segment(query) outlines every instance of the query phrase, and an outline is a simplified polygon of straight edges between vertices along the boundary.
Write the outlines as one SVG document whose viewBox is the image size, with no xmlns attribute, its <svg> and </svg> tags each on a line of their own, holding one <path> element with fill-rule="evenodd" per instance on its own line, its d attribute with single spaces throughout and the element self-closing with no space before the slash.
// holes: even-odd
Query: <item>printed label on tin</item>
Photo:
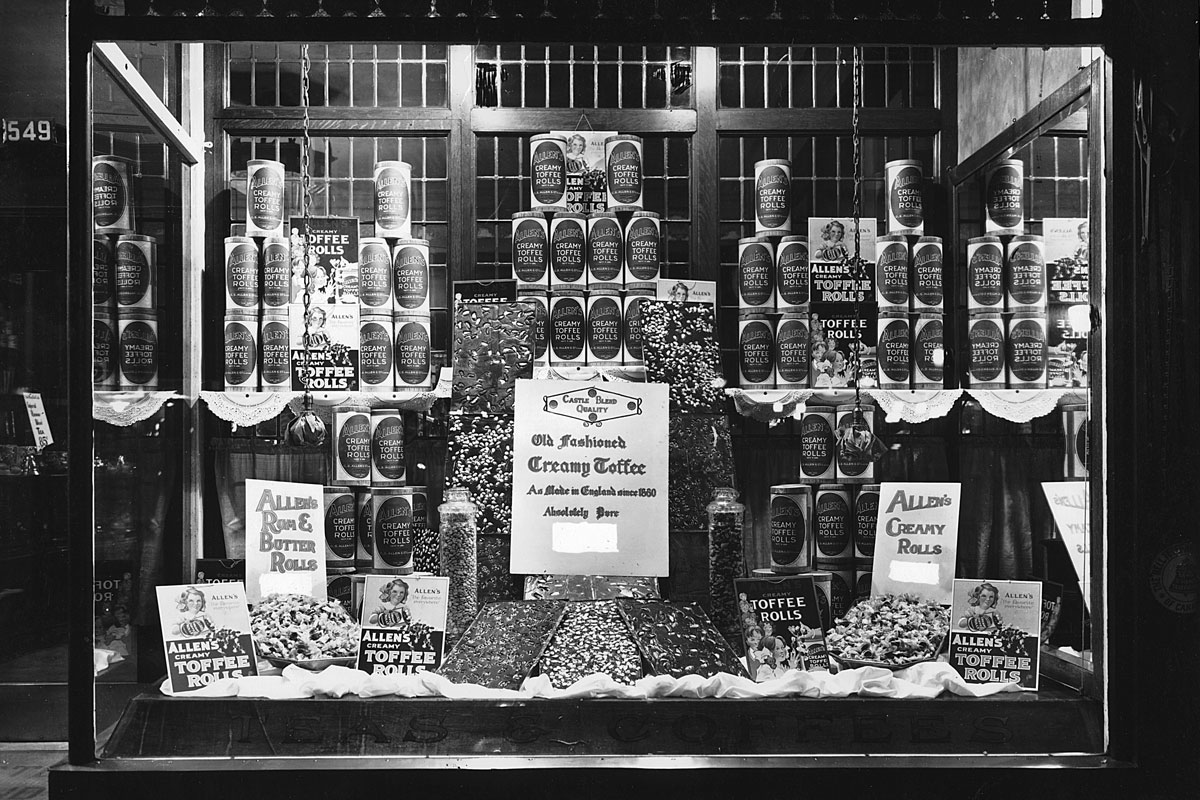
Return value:
<svg viewBox="0 0 1200 800">
<path fill-rule="evenodd" d="M 583 353 L 584 339 L 585 315 L 581 300 L 573 297 L 561 297 L 553 301 L 550 313 L 550 336 L 551 358 L 556 361 L 575 361 L 580 359 Z"/>
<path fill-rule="evenodd" d="M 387 231 L 397 231 L 408 222 L 411 211 L 411 194 L 409 180 L 404 169 L 397 166 L 387 166 L 378 170 L 375 177 L 375 218 L 376 226 Z M 376 235 L 382 235 L 378 230 Z"/>
<path fill-rule="evenodd" d="M 921 184 L 922 178 L 920 169 L 912 165 L 902 167 L 896 174 L 891 185 L 889 195 L 889 206 L 893 217 L 903 228 L 916 229 L 923 225 L 923 204 L 921 192 Z"/>
<path fill-rule="evenodd" d="M 237 243 L 227 243 L 226 268 L 226 288 L 230 301 L 236 306 L 245 308 L 258 305 L 259 274 L 258 269 L 258 252 L 256 244 L 252 242 L 239 242 Z"/>
<path fill-rule="evenodd" d="M 910 328 L 907 318 L 880 318 L 881 329 L 878 336 L 877 357 L 880 374 L 893 384 L 907 384 L 911 374 L 910 353 Z"/>
<path fill-rule="evenodd" d="M 774 337 L 769 323 L 762 320 L 752 320 L 743 324 L 739 340 L 739 359 L 740 371 L 744 382 L 752 384 L 772 383 L 773 365 Z"/>
<path fill-rule="evenodd" d="M 249 383 L 254 374 L 257 360 L 257 345 L 254 332 L 250 330 L 247 324 L 239 321 L 226 323 L 225 330 L 225 381 L 228 386 L 240 386 Z M 253 385 L 247 388 L 254 389 Z"/>
<path fill-rule="evenodd" d="M 356 545 L 356 511 L 353 493 L 340 491 L 333 493 L 325 491 L 325 540 L 330 554 L 337 559 L 345 560 L 354 559 Z"/>
<path fill-rule="evenodd" d="M 791 565 L 799 560 L 806 546 L 804 511 L 792 497 L 785 495 L 776 495 L 771 498 L 770 507 L 771 549 L 771 560 L 774 565 L 782 566 Z"/>
<path fill-rule="evenodd" d="M 566 190 L 566 161 L 562 141 L 542 140 L 535 145 L 531 157 L 531 170 L 532 192 L 537 205 L 557 205 L 562 201 Z"/>
<path fill-rule="evenodd" d="M 780 243 L 778 250 L 777 280 L 780 305 L 796 306 L 809 303 L 809 282 L 808 247 L 804 241 Z"/>
<path fill-rule="evenodd" d="M 1003 301 L 1003 258 L 999 243 L 984 243 L 976 246 L 969 259 L 968 268 L 968 288 L 972 300 L 979 306 L 999 306 Z"/>
<path fill-rule="evenodd" d="M 581 282 L 585 267 L 585 252 L 586 240 L 581 221 L 569 218 L 557 221 L 552 228 L 551 243 L 553 282 L 568 284 Z"/>
<path fill-rule="evenodd" d="M 547 298 L 535 296 L 525 296 L 518 298 L 518 302 L 527 303 L 533 307 L 535 312 L 534 323 L 534 361 L 544 361 L 548 345 L 548 328 L 549 312 L 547 308 Z"/>
<path fill-rule="evenodd" d="M 121 222 L 126 213 L 128 198 L 126 186 L 121 174 L 112 164 L 100 161 L 93 163 L 92 182 L 92 196 L 94 223 L 96 227 L 109 227 Z"/>
<path fill-rule="evenodd" d="M 158 371 L 158 343 L 155 327 L 145 321 L 132 321 L 123 327 L 120 336 L 120 361 L 123 380 L 135 385 L 147 385 L 156 378 Z"/>
<path fill-rule="evenodd" d="M 634 295 L 626 297 L 625 304 L 624 335 L 625 351 L 626 357 L 629 361 L 640 362 L 644 359 L 643 353 L 642 322 L 642 302 L 652 298 Z"/>
<path fill-rule="evenodd" d="M 827 477 L 834 463 L 835 441 L 830 415 L 806 413 L 801 423 L 801 471 L 807 478 Z"/>
<path fill-rule="evenodd" d="M 879 495 L 877 491 L 861 490 L 856 500 L 855 509 L 854 543 L 856 554 L 868 558 L 874 557 L 875 541 L 879 503 Z"/>
<path fill-rule="evenodd" d="M 883 302 L 896 306 L 907 307 L 909 303 L 908 248 L 906 242 L 892 242 L 884 244 L 877 262 L 876 277 L 878 290 Z"/>
<path fill-rule="evenodd" d="M 371 492 L 367 491 L 356 495 L 356 527 L 358 542 L 358 546 L 356 554 L 356 560 L 373 561 L 374 548 L 373 543 L 373 498 Z"/>
<path fill-rule="evenodd" d="M 250 222 L 260 230 L 267 231 L 274 231 L 282 226 L 284 209 L 284 176 L 271 165 L 259 165 L 250 173 L 248 189 L 248 206 Z"/>
<path fill-rule="evenodd" d="M 837 464 L 837 475 L 852 478 L 870 475 L 873 471 L 873 460 L 869 450 L 853 449 L 848 449 L 838 453 Z M 855 414 L 853 410 L 838 414 L 837 425 L 839 429 L 852 429 Z M 862 414 L 863 421 L 869 429 L 873 431 L 873 411 L 864 406 Z"/>
<path fill-rule="evenodd" d="M 1004 366 L 1004 335 L 1000 318 L 972 320 L 969 326 L 968 339 L 969 361 L 969 373 L 973 383 L 986 383 L 1001 380 Z"/>
<path fill-rule="evenodd" d="M 377 501 L 374 517 L 373 536 L 377 564 L 381 561 L 389 567 L 404 568 L 411 565 L 413 554 L 413 512 L 407 496 L 387 496 L 381 503 Z"/>
<path fill-rule="evenodd" d="M 363 386 L 374 386 L 390 389 L 392 384 L 393 360 L 392 326 L 389 322 L 366 320 L 360 326 L 360 380 Z"/>
<path fill-rule="evenodd" d="M 765 242 L 749 242 L 740 246 L 738 273 L 739 296 L 743 307 L 771 306 L 774 290 L 774 261 L 770 244 Z"/>
<path fill-rule="evenodd" d="M 375 423 L 371 439 L 371 448 L 373 473 L 387 481 L 399 481 L 405 477 L 404 423 L 401 417 L 397 414 L 386 416 Z"/>
<path fill-rule="evenodd" d="M 532 218 L 518 218 L 514 227 L 512 248 L 514 273 L 519 283 L 542 284 L 546 282 L 549 259 L 549 248 L 545 220 Z"/>
<path fill-rule="evenodd" d="M 915 365 L 919 373 L 918 377 L 929 382 L 939 382 L 943 381 L 944 361 L 944 338 L 943 323 L 941 319 L 920 320 L 917 325 L 914 342 Z"/>
<path fill-rule="evenodd" d="M 791 216 L 790 199 L 790 173 L 780 165 L 768 165 L 760 171 L 755 186 L 757 227 L 764 230 L 788 229 Z"/>
<path fill-rule="evenodd" d="M 630 279 L 637 281 L 654 281 L 659 277 L 660 263 L 660 235 L 658 221 L 648 217 L 634 217 L 629 224 L 626 234 L 626 261 Z"/>
<path fill-rule="evenodd" d="M 913 293 L 919 302 L 918 305 L 933 308 L 941 308 L 943 301 L 943 260 L 942 249 L 938 244 L 929 243 L 917 245 L 914 251 L 913 264 Z"/>
<path fill-rule="evenodd" d="M 355 479 L 368 479 L 370 474 L 370 419 L 366 413 L 355 413 L 347 414 L 335 413 L 340 426 L 337 431 L 336 445 L 337 463 L 337 472 Z"/>
<path fill-rule="evenodd" d="M 264 320 L 261 331 L 261 363 L 260 368 L 262 383 L 267 386 L 277 386 L 289 383 L 291 367 L 290 358 L 290 329 L 287 320 Z"/>
<path fill-rule="evenodd" d="M 776 336 L 776 346 L 777 350 L 776 365 L 779 383 L 806 385 L 809 379 L 810 361 L 811 354 L 808 321 L 804 319 L 793 319 L 785 318 L 779 321 Z"/>
<path fill-rule="evenodd" d="M 1031 306 L 1044 304 L 1046 299 L 1046 270 L 1041 243 L 1032 241 L 1025 241 L 1016 244 L 1010 251 L 1008 263 L 1008 290 L 1014 305 Z"/>
<path fill-rule="evenodd" d="M 289 246 L 283 242 L 268 242 L 263 245 L 262 262 L 262 302 L 265 307 L 283 307 L 289 303 L 291 291 L 291 266 Z"/>
<path fill-rule="evenodd" d="M 399 325 L 396 330 L 394 360 L 398 384 L 402 383 L 412 386 L 427 384 L 430 379 L 431 353 L 431 342 L 427 322 L 414 320 Z"/>
<path fill-rule="evenodd" d="M 604 361 L 619 361 L 621 349 L 621 323 L 622 313 L 618 296 L 601 296 L 592 298 L 588 311 L 587 330 L 589 360 Z"/>
<path fill-rule="evenodd" d="M 1040 319 L 1015 319 L 1010 323 L 1007 350 L 1009 373 L 1021 383 L 1036 383 L 1045 379 L 1047 353 L 1046 346 L 1046 335 L 1044 321 Z"/>
<path fill-rule="evenodd" d="M 115 262 L 115 287 L 118 304 L 122 306 L 135 306 L 148 296 L 152 282 L 151 266 L 143 249 L 139 244 L 131 241 L 122 241 L 117 244 Z"/>
<path fill-rule="evenodd" d="M 422 245 L 408 244 L 399 246 L 395 254 L 393 264 L 393 284 L 397 309 L 417 310 L 427 307 L 429 299 L 429 268 L 426 248 Z"/>
<path fill-rule="evenodd" d="M 588 244 L 588 260 L 590 272 L 590 281 L 595 283 L 620 281 L 623 239 L 621 229 L 616 219 L 608 217 L 599 217 L 589 223 Z"/>
<path fill-rule="evenodd" d="M 107 306 L 112 299 L 112 291 L 113 253 L 107 241 L 94 240 L 93 245 L 93 304 L 97 306 Z"/>
<path fill-rule="evenodd" d="M 815 536 L 818 550 L 821 556 L 832 558 L 850 555 L 851 545 L 850 512 L 845 494 L 837 492 L 823 492 L 817 496 L 815 511 Z"/>
<path fill-rule="evenodd" d="M 93 379 L 95 384 L 101 384 L 110 383 L 115 370 L 115 337 L 111 322 L 95 318 L 93 326 L 94 339 L 93 352 Z"/>
<path fill-rule="evenodd" d="M 379 308 L 385 311 L 391 311 L 393 265 L 387 245 L 375 242 L 369 242 L 360 246 L 359 271 L 359 297 L 361 306 L 365 308 Z"/>
<path fill-rule="evenodd" d="M 627 140 L 619 140 L 608 151 L 606 170 L 609 194 L 618 205 L 635 205 L 641 202 L 642 188 L 642 166 L 640 150 L 635 142 Z"/>
<path fill-rule="evenodd" d="M 989 176 L 986 191 L 986 207 L 989 221 L 1003 230 L 1021 227 L 1023 219 L 1023 169 L 1013 165 L 1001 165 L 993 170 Z"/>
</svg>

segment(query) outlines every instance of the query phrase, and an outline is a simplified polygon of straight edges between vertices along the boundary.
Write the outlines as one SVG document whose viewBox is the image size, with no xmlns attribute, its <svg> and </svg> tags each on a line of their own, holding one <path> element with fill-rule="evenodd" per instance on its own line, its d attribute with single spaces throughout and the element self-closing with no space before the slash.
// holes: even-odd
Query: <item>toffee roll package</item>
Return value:
<svg viewBox="0 0 1200 800">
<path fill-rule="evenodd" d="M 359 322 L 359 359 L 360 387 L 363 392 L 371 394 L 392 394 L 395 390 L 393 316 L 389 313 L 360 313 Z"/>
<path fill-rule="evenodd" d="M 785 313 L 807 313 L 809 298 L 809 258 L 808 237 L 804 235 L 782 236 L 776 247 L 776 263 L 775 282 L 776 292 L 775 305 L 777 311 Z"/>
<path fill-rule="evenodd" d="M 766 317 L 743 319 L 738 321 L 739 337 L 739 385 L 744 389 L 775 389 L 775 321 Z"/>
<path fill-rule="evenodd" d="M 129 310 L 153 311 L 157 309 L 158 268 L 157 261 L 157 241 L 154 237 L 137 234 L 124 234 L 118 237 L 115 250 L 113 278 L 113 288 L 119 315 Z"/>
<path fill-rule="evenodd" d="M 1024 163 L 1016 159 L 1002 160 L 989 170 L 986 175 L 985 204 L 986 212 L 985 229 L 988 234 L 1007 235 L 1024 233 Z"/>
<path fill-rule="evenodd" d="M 800 469 L 801 479 L 808 482 L 831 481 L 836 477 L 836 412 L 834 406 L 807 405 L 801 420 L 800 445 Z"/>
<path fill-rule="evenodd" d="M 333 408 L 333 429 L 330 438 L 332 449 L 331 485 L 366 487 L 370 486 L 371 468 L 371 424 L 369 407 L 356 405 L 340 405 Z"/>
<path fill-rule="evenodd" d="M 93 333 L 93 388 L 97 390 L 114 390 L 118 388 L 118 338 L 116 320 L 110 309 L 98 309 L 94 310 Z"/>
<path fill-rule="evenodd" d="M 264 310 L 275 309 L 286 311 L 291 295 L 291 263 L 289 238 L 279 236 L 267 237 L 263 240 L 260 258 L 261 272 L 260 282 L 261 294 L 261 303 Z"/>
<path fill-rule="evenodd" d="M 412 233 L 411 175 L 412 169 L 410 164 L 402 161 L 389 160 L 375 163 L 373 172 L 374 180 L 374 203 L 375 237 L 389 239 L 403 239 L 411 237 Z"/>
<path fill-rule="evenodd" d="M 842 484 L 823 484 L 817 487 L 814 511 L 814 525 L 817 559 L 844 559 L 853 557 L 851 494 L 849 486 Z"/>
<path fill-rule="evenodd" d="M 887 202 L 887 234 L 922 235 L 924 230 L 924 210 L 922 194 L 922 165 L 920 161 L 908 159 L 888 161 L 884 166 L 884 184 Z"/>
<path fill-rule="evenodd" d="M 267 309 L 262 316 L 260 323 L 259 352 L 259 370 L 260 386 L 262 391 L 291 391 L 291 350 L 290 321 L 286 310 Z"/>
<path fill-rule="evenodd" d="M 118 339 L 119 388 L 123 390 L 136 390 L 153 391 L 159 388 L 159 351 L 157 314 L 151 311 L 121 311 L 117 321 Z"/>
<path fill-rule="evenodd" d="M 225 265 L 224 271 L 225 305 L 226 313 L 240 311 L 256 312 L 259 308 L 260 300 L 260 291 L 259 250 L 257 242 L 249 237 L 226 237 L 224 241 Z"/>
<path fill-rule="evenodd" d="M 912 311 L 944 313 L 944 302 L 943 247 L 941 238 L 934 236 L 921 236 L 912 248 L 912 262 L 911 285 Z"/>
<path fill-rule="evenodd" d="M 646 211 L 635 211 L 630 219 L 625 231 L 624 264 L 624 284 L 627 289 L 636 288 L 648 288 L 657 289 L 656 283 L 661 274 L 661 222 L 658 213 Z"/>
<path fill-rule="evenodd" d="M 754 237 L 738 239 L 737 285 L 740 317 L 775 312 L 775 259 L 774 246 L 769 239 Z"/>
<path fill-rule="evenodd" d="M 397 390 L 426 389 L 432 386 L 432 380 L 430 319 L 428 315 L 422 316 L 397 315 L 393 317 L 394 338 L 394 353 L 393 357 Z"/>
<path fill-rule="evenodd" d="M 224 383 L 227 391 L 240 391 L 253 392 L 258 390 L 259 346 L 258 342 L 259 326 L 257 313 L 251 311 L 235 311 L 226 313 L 224 331 Z"/>
<path fill-rule="evenodd" d="M 247 162 L 246 220 L 246 235 L 250 237 L 278 237 L 286 235 L 285 204 L 285 169 L 281 162 L 271 160 L 255 159 Z"/>
<path fill-rule="evenodd" d="M 972 388 L 1003 389 L 1006 385 L 1006 330 L 1002 315 L 998 312 L 972 312 L 968 319 L 966 363 L 967 380 L 966 385 Z"/>
<path fill-rule="evenodd" d="M 581 214 L 566 212 L 554 214 L 549 226 L 550 246 L 550 287 L 552 292 L 567 291 L 583 291 L 586 286 L 586 218 Z"/>
<path fill-rule="evenodd" d="M 810 373 L 811 347 L 808 315 L 806 313 L 792 314 L 785 313 L 779 319 L 776 326 L 775 349 L 776 389 L 800 389 L 809 387 Z"/>
<path fill-rule="evenodd" d="M 361 315 L 374 314 L 385 314 L 389 316 L 393 313 L 393 266 L 392 251 L 384 237 L 364 237 L 359 241 L 359 302 Z"/>
<path fill-rule="evenodd" d="M 605 139 L 604 145 L 607 200 L 608 211 L 641 209 L 643 205 L 643 143 L 641 137 L 630 135 L 615 135 Z"/>
<path fill-rule="evenodd" d="M 912 376 L 912 344 L 909 315 L 906 311 L 880 311 L 878 321 L 877 354 L 879 387 L 886 389 L 906 389 L 910 387 Z"/>
<path fill-rule="evenodd" d="M 131 233 L 135 230 L 136 218 L 133 185 L 131 178 L 137 170 L 133 162 L 122 157 L 107 155 L 97 155 L 92 158 L 92 204 L 94 232 L 98 234 L 117 235 Z"/>
<path fill-rule="evenodd" d="M 560 136 L 548 133 L 530 136 L 530 163 L 531 191 L 530 206 L 533 210 L 546 211 L 565 211 L 568 207 L 566 161 L 566 140 Z"/>
<path fill-rule="evenodd" d="M 755 196 L 755 232 L 757 236 L 778 236 L 792 234 L 791 181 L 792 174 L 791 161 L 784 159 L 767 159 L 756 162 L 754 166 Z"/>
<path fill-rule="evenodd" d="M 429 241 L 424 239 L 398 239 L 392 251 L 392 290 L 395 315 L 419 317 L 428 316 L 430 309 L 430 290 L 431 278 Z"/>
<path fill-rule="evenodd" d="M 356 532 L 356 514 L 355 495 L 351 489 L 344 487 L 326 486 L 323 491 L 326 564 L 328 572 L 333 573 L 349 572 L 355 570 Z"/>
<path fill-rule="evenodd" d="M 370 412 L 371 434 L 371 488 L 404 486 L 406 482 L 405 439 L 405 427 L 401 412 L 395 409 L 375 408 Z"/>
<path fill-rule="evenodd" d="M 518 285 L 518 291 L 538 289 L 544 291 L 549 287 L 550 275 L 550 261 L 549 224 L 543 211 L 523 211 L 512 214 L 512 248 L 511 252 L 513 275 Z"/>
<path fill-rule="evenodd" d="M 1002 311 L 1004 307 L 1004 286 L 1003 249 L 999 237 L 990 235 L 967 239 L 967 306 L 969 312 L 982 311 Z"/>
<path fill-rule="evenodd" d="M 595 211 L 587 216 L 586 276 L 588 289 L 620 289 L 623 284 L 624 251 L 625 245 L 624 233 L 615 213 L 607 211 Z"/>
<path fill-rule="evenodd" d="M 770 487 L 769 511 L 771 546 L 770 555 L 772 572 L 779 574 L 807 573 L 813 566 L 814 519 L 812 487 L 804 484 L 785 484 Z"/>
</svg>

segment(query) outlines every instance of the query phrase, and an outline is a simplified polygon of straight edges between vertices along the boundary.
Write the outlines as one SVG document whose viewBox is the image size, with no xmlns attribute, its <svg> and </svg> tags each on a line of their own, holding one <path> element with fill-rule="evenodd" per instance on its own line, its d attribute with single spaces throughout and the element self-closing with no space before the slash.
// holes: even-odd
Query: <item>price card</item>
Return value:
<svg viewBox="0 0 1200 800">
<path fill-rule="evenodd" d="M 24 395 L 26 409 L 37 449 L 41 450 L 54 442 L 43 400 L 40 393 L 29 392 Z"/>
</svg>

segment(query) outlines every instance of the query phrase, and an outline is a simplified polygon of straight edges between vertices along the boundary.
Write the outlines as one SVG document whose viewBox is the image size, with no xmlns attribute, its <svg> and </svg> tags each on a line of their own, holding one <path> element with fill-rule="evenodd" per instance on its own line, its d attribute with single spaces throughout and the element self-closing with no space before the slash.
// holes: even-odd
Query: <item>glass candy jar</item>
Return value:
<svg viewBox="0 0 1200 800">
<path fill-rule="evenodd" d="M 473 620 L 478 611 L 477 542 L 477 520 L 478 507 L 472 502 L 468 488 L 452 487 L 446 490 L 445 501 L 439 507 L 440 574 L 449 578 L 447 626 L 447 643 L 456 642 Z"/>
<path fill-rule="evenodd" d="M 709 581 L 710 611 L 714 623 L 734 649 L 740 652 L 742 648 L 738 625 L 738 611 L 733 582 L 735 578 L 744 576 L 743 531 L 745 506 L 737 500 L 737 491 L 729 486 L 714 489 L 712 502 L 707 506 L 708 520 Z"/>
</svg>

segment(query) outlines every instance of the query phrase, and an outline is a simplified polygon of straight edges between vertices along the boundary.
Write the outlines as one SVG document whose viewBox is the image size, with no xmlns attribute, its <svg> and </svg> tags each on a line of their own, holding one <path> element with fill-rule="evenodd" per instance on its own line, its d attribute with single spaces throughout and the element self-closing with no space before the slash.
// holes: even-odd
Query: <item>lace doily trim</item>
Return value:
<svg viewBox="0 0 1200 800">
<path fill-rule="evenodd" d="M 280 414 L 294 394 L 290 392 L 237 392 L 201 391 L 201 397 L 208 407 L 217 417 L 238 427 L 252 427 L 272 419 Z"/>
<path fill-rule="evenodd" d="M 946 416 L 963 393 L 963 389 L 929 390 L 900 390 L 874 388 L 863 390 L 863 393 L 872 397 L 885 412 L 886 421 L 894 423 L 902 421 L 914 424 L 925 422 Z"/>
<path fill-rule="evenodd" d="M 647 380 L 645 367 L 632 366 L 628 367 L 586 367 L 555 367 L 540 365 L 534 367 L 533 374 L 534 379 L 543 380 L 569 380 L 586 381 L 599 379 L 604 381 L 625 382 L 643 382 Z"/>
<path fill-rule="evenodd" d="M 303 409 L 303 392 L 243 392 L 203 391 L 201 397 L 212 412 L 218 417 L 239 427 L 251 427 L 275 418 L 288 406 L 296 414 Z M 427 411 L 437 399 L 433 389 L 421 389 L 416 391 L 381 394 L 357 392 L 319 392 L 313 394 L 314 409 L 326 423 L 332 422 L 332 407 L 340 405 L 359 405 L 373 408 L 382 407 L 406 410 Z"/>
<path fill-rule="evenodd" d="M 990 415 L 1016 423 L 1025 423 L 1055 411 L 1064 395 L 1074 394 L 1067 389 L 996 390 L 968 389 L 967 391 Z"/>
<path fill-rule="evenodd" d="M 152 417 L 171 399 L 186 399 L 177 392 L 169 391 L 141 392 L 96 391 L 93 394 L 93 416 L 95 420 L 122 427 L 128 427 Z"/>
<path fill-rule="evenodd" d="M 816 392 L 812 389 L 790 390 L 762 390 L 734 388 L 726 388 L 725 393 L 733 398 L 736 410 L 742 415 L 774 426 L 784 419 L 803 413 L 805 404 Z"/>
</svg>

